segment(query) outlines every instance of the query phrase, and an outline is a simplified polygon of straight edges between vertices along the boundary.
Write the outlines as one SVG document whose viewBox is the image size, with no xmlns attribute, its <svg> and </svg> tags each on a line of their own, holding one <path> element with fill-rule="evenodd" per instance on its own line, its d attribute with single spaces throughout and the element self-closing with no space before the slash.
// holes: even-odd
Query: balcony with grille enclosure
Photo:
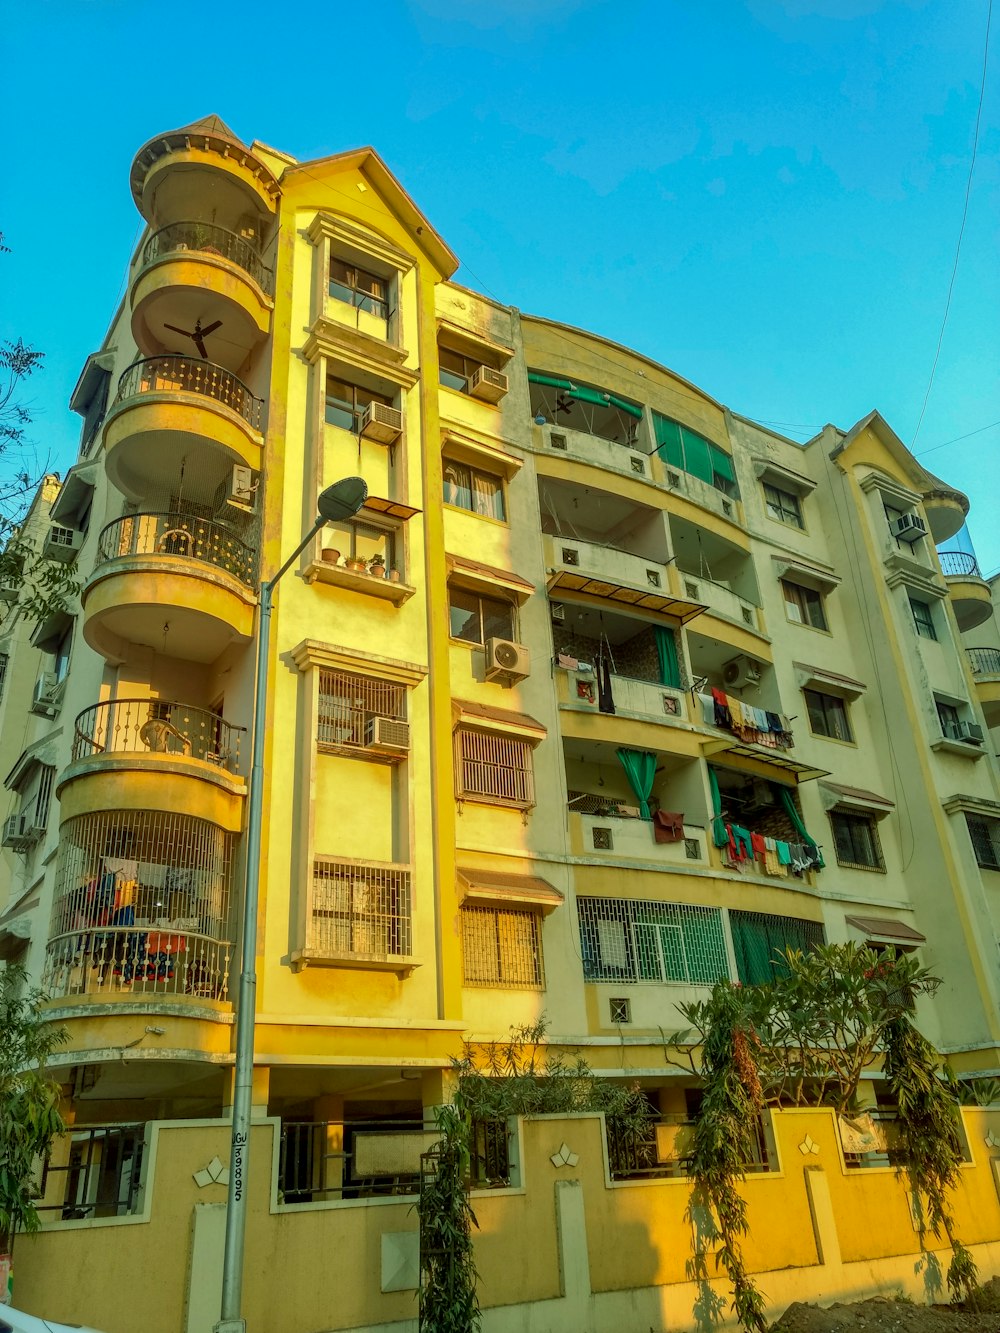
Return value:
<svg viewBox="0 0 1000 1333">
<path fill-rule="evenodd" d="M 176 487 L 182 476 L 184 493 L 209 500 L 231 479 L 234 465 L 260 471 L 264 423 L 264 404 L 231 369 L 193 355 L 163 354 L 137 360 L 122 373 L 104 428 L 105 465 L 110 481 L 128 497 L 141 503 L 153 491 Z M 210 356 L 214 355 L 211 335 L 205 344 Z"/>
<path fill-rule="evenodd" d="M 206 518 L 194 510 L 129 513 L 107 525 L 100 533 L 96 566 L 83 591 L 84 635 L 89 645 L 111 662 L 122 661 L 131 643 L 192 661 L 209 663 L 233 642 L 248 642 L 251 636 L 257 572 L 258 538 L 254 516 L 233 510 L 232 517 Z"/>
<path fill-rule="evenodd" d="M 976 689 L 976 694 L 988 725 L 992 727 L 1000 725 L 1000 648 L 977 648 L 971 647 L 966 650 Z"/>
<path fill-rule="evenodd" d="M 964 633 L 983 624 L 991 618 L 993 613 L 990 585 L 983 577 L 975 556 L 963 551 L 940 551 L 938 556 L 947 585 L 951 602 L 960 631 Z"/>
<path fill-rule="evenodd" d="M 205 818 L 159 810 L 117 809 L 74 815 L 67 819 L 64 806 L 55 881 L 54 902 L 42 986 L 54 1001 L 83 996 L 112 1003 L 122 999 L 187 1000 L 202 1007 L 228 1002 L 234 928 L 229 915 L 234 835 Z"/>
<path fill-rule="evenodd" d="M 231 724 L 213 712 L 189 704 L 163 699 L 116 698 L 94 705 L 79 714 L 75 722 L 70 764 L 60 777 L 59 793 L 64 814 L 115 805 L 127 795 L 137 804 L 147 804 L 153 808 L 211 815 L 220 826 L 236 833 L 241 828 L 243 799 L 246 793 L 244 743 L 246 729 Z"/>
<path fill-rule="evenodd" d="M 268 335 L 273 304 L 273 273 L 263 262 L 256 244 L 235 232 L 210 223 L 186 220 L 173 222 L 154 231 L 145 242 L 131 289 L 132 331 L 137 347 L 146 355 L 199 352 L 196 337 L 203 336 L 207 355 L 236 372 L 244 365 L 253 349 Z"/>
<path fill-rule="evenodd" d="M 292 967 L 321 966 L 391 971 L 406 977 L 418 964 L 413 956 L 412 937 L 411 869 L 408 865 L 358 860 L 335 859 L 322 856 L 315 858 L 311 880 L 306 886 L 299 947 L 291 951 Z"/>
</svg>

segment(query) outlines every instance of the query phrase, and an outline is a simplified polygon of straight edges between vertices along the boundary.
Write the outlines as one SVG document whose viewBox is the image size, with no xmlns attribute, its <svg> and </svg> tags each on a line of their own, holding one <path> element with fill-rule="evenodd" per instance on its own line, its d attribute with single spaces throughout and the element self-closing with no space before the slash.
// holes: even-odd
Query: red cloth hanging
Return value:
<svg viewBox="0 0 1000 1333">
<path fill-rule="evenodd" d="M 653 829 L 655 842 L 659 844 L 673 843 L 682 841 L 684 837 L 684 814 L 664 811 L 657 811 L 653 816 Z"/>
</svg>

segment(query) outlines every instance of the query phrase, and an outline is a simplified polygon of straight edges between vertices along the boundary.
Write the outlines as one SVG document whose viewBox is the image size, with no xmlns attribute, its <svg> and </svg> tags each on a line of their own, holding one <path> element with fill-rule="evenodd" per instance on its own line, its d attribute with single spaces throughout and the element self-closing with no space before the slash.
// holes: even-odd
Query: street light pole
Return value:
<svg viewBox="0 0 1000 1333">
<path fill-rule="evenodd" d="M 312 528 L 272 578 L 260 584 L 258 646 L 255 675 L 252 762 L 249 790 L 241 965 L 236 1022 L 236 1044 L 232 1112 L 232 1128 L 222 1280 L 221 1320 L 214 1327 L 214 1333 L 245 1333 L 247 1323 L 241 1313 L 247 1199 L 256 1000 L 256 958 L 262 822 L 263 770 L 267 707 L 267 674 L 273 594 L 277 584 L 310 542 L 328 522 L 345 520 L 358 512 L 367 497 L 367 485 L 360 476 L 343 479 L 324 490 L 317 500 L 318 515 Z"/>
</svg>

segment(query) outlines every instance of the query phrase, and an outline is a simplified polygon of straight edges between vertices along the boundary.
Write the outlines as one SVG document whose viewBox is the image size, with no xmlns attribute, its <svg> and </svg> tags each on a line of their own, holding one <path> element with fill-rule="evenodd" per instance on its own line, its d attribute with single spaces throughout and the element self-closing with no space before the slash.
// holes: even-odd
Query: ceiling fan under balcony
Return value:
<svg viewBox="0 0 1000 1333">
<path fill-rule="evenodd" d="M 186 330 L 165 322 L 163 327 L 192 339 L 198 352 L 203 359 L 208 360 L 204 339 L 222 326 L 222 320 L 217 320 L 203 329 L 199 317 L 196 321 L 193 331 Z"/>
</svg>

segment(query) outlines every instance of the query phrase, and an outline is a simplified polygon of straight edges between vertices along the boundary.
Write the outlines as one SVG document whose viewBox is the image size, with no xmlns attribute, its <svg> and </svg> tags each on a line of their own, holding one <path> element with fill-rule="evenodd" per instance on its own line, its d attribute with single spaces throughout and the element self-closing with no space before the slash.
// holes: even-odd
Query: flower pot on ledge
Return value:
<svg viewBox="0 0 1000 1333">
<path fill-rule="evenodd" d="M 339 564 L 341 555 L 340 551 L 334 548 L 323 548 L 321 553 L 323 562 L 335 565 Z"/>
</svg>

